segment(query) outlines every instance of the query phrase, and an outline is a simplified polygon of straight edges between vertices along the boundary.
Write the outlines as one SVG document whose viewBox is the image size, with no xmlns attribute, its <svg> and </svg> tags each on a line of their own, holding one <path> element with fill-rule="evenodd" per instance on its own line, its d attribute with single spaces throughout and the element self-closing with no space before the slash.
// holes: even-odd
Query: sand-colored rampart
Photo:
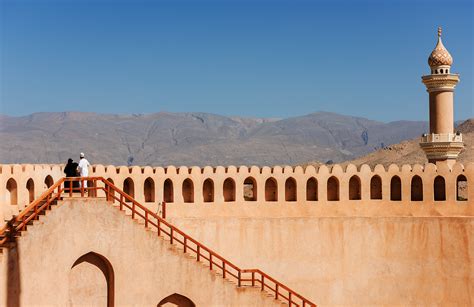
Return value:
<svg viewBox="0 0 474 307">
<path fill-rule="evenodd" d="M 191 299 L 198 306 L 278 306 L 273 298 L 255 288 L 237 288 L 236 284 L 224 279 L 206 266 L 173 247 L 154 232 L 148 230 L 103 200 L 92 199 L 90 200 L 69 200 L 62 202 L 33 226 L 18 239 L 16 248 L 4 249 L 4 253 L 0 255 L 0 306 L 104 306 L 107 299 L 107 286 L 113 291 L 114 306 L 155 306 L 166 297 L 176 293 Z M 78 262 L 87 255 L 93 255 L 91 261 Z M 103 261 L 109 265 L 102 273 L 99 269 L 103 269 Z M 7 291 L 7 283 L 10 287 Z"/>
<path fill-rule="evenodd" d="M 469 217 L 310 217 L 265 218 L 242 217 L 196 218 L 170 218 L 172 222 L 194 236 L 200 241 L 216 249 L 223 255 L 246 267 L 260 267 L 305 295 L 320 306 L 472 306 L 474 302 L 474 220 Z"/>
<path fill-rule="evenodd" d="M 472 215 L 472 209 L 470 205 L 474 199 L 474 163 L 463 165 L 458 163 L 451 168 L 445 165 L 392 165 L 385 169 L 381 164 L 372 169 L 365 164 L 359 168 L 349 165 L 343 169 L 340 165 L 315 167 L 311 166 L 304 168 L 300 166 L 250 167 L 243 166 L 213 167 L 136 167 L 93 165 L 89 176 L 101 176 L 111 180 L 117 186 L 133 196 L 139 202 L 145 204 L 152 209 L 156 209 L 157 203 L 165 201 L 169 204 L 169 208 L 187 208 L 179 205 L 191 205 L 211 207 L 221 210 L 227 205 L 234 205 L 251 210 L 255 208 L 262 214 L 267 211 L 273 211 L 276 215 L 279 207 L 288 206 L 315 205 L 306 212 L 326 211 L 325 215 L 391 216 L 432 215 L 459 216 Z M 55 181 L 64 176 L 61 165 L 29 165 L 0 165 L 0 208 L 4 218 L 17 213 L 31 200 L 39 196 Z M 268 206 L 262 210 L 263 205 L 275 205 L 275 210 Z"/>
<path fill-rule="evenodd" d="M 154 210 L 158 203 L 171 196 L 173 201 L 167 200 L 167 219 L 220 254 L 243 267 L 259 267 L 322 306 L 331 305 L 423 306 L 442 305 L 468 306 L 474 304 L 474 249 L 473 198 L 474 163 L 465 164 L 455 164 L 451 169 L 443 165 L 390 166 L 387 170 L 380 165 L 371 170 L 367 165 L 357 169 L 353 164 L 344 169 L 337 165 L 330 167 L 263 167 L 169 168 L 94 166 L 90 175 L 108 177 L 120 188 L 132 193 L 137 200 Z M 17 185 L 17 205 L 8 203 L 4 197 L 2 205 L 5 214 L 12 214 L 26 205 L 30 195 L 26 184 L 30 178 L 36 188 L 33 196 L 39 196 L 49 183 L 63 177 L 61 165 L 1 165 L 0 186 L 2 195 L 13 192 L 7 190 L 8 181 L 13 179 Z M 132 240 L 134 249 L 141 254 L 148 244 L 146 239 L 137 235 L 121 238 L 106 234 L 97 243 L 105 246 L 114 240 Z M 59 230 L 69 241 L 64 247 L 79 240 L 85 253 L 88 247 L 83 238 L 92 234 L 64 228 Z M 77 225 L 88 229 L 91 217 L 86 210 L 77 217 Z M 120 227 L 113 216 L 105 215 L 101 221 L 106 223 L 109 230 Z M 44 251 L 30 249 L 31 243 L 24 243 L 26 255 L 41 255 Z M 249 200 L 248 178 L 251 178 L 257 200 Z M 399 178 L 399 199 L 393 192 L 393 178 Z M 115 254 L 111 247 L 101 254 Z M 141 261 L 148 264 L 151 260 L 145 255 Z M 38 258 L 34 256 L 28 265 L 33 265 Z M 374 184 L 373 178 L 380 178 L 379 184 Z M 44 219 L 45 227 L 49 221 L 48 214 Z M 172 193 L 167 192 L 171 181 Z M 120 248 L 118 254 L 128 252 Z M 120 263 L 118 255 L 113 263 Z M 230 179 L 235 184 L 226 186 Z M 125 274 L 134 274 L 123 268 Z"/>
</svg>

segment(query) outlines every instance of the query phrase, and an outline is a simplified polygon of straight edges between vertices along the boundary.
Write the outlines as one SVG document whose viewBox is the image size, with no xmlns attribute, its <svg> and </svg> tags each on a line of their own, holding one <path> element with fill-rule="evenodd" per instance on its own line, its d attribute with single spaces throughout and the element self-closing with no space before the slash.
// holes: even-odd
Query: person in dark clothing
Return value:
<svg viewBox="0 0 474 307">
<path fill-rule="evenodd" d="M 77 177 L 77 171 L 78 163 L 73 162 L 73 161 L 70 157 L 64 169 L 64 174 L 65 172 L 66 177 Z M 68 189 L 70 188 L 70 182 L 66 181 L 65 184 L 65 188 Z M 78 182 L 73 182 L 73 188 L 79 187 L 78 186 Z"/>
</svg>

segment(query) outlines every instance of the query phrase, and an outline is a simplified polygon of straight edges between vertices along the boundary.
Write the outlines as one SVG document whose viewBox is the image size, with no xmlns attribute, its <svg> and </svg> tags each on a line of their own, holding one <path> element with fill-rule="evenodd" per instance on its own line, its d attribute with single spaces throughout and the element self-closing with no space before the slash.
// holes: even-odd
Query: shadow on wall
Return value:
<svg viewBox="0 0 474 307">
<path fill-rule="evenodd" d="M 8 250 L 7 267 L 7 288 L 6 307 L 13 307 L 20 306 L 20 296 L 21 290 L 20 273 L 19 254 L 17 242 L 17 239 L 14 232 L 12 231 L 13 225 L 11 221 L 7 222 L 10 229 L 8 233 L 8 241 L 9 246 Z"/>
<path fill-rule="evenodd" d="M 182 295 L 175 293 L 165 298 L 158 303 L 157 307 L 166 306 L 171 305 L 167 303 L 170 303 L 179 307 L 195 307 L 195 304 L 188 298 Z"/>
</svg>

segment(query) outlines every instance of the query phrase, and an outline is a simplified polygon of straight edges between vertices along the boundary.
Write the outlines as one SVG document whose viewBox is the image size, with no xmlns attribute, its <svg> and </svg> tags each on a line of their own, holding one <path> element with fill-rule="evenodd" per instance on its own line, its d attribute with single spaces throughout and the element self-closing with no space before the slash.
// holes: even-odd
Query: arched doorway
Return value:
<svg viewBox="0 0 474 307">
<path fill-rule="evenodd" d="M 394 176 L 391 178 L 390 189 L 390 200 L 395 201 L 401 201 L 402 197 L 401 188 L 401 181 L 400 177 L 396 176 Z"/>
<path fill-rule="evenodd" d="M 214 200 L 214 182 L 210 179 L 209 178 L 205 180 L 203 184 L 203 198 L 204 202 L 213 202 Z"/>
<path fill-rule="evenodd" d="M 134 184 L 133 180 L 129 177 L 127 177 L 124 182 L 123 185 L 123 191 L 127 194 L 133 198 L 135 197 L 134 194 Z M 126 199 L 125 200 L 125 201 L 130 202 L 130 200 Z"/>
<path fill-rule="evenodd" d="M 312 177 L 309 179 L 308 180 L 306 186 L 306 200 L 309 201 L 317 201 L 318 199 L 318 184 L 316 178 Z"/>
<path fill-rule="evenodd" d="M 333 176 L 329 178 L 327 182 L 327 200 L 330 201 L 339 201 L 339 182 L 337 178 Z"/>
<path fill-rule="evenodd" d="M 163 192 L 164 201 L 168 203 L 172 203 L 174 200 L 174 196 L 173 183 L 170 179 L 166 179 L 164 183 Z"/>
<path fill-rule="evenodd" d="M 256 180 L 252 177 L 247 177 L 244 181 L 243 194 L 245 202 L 246 201 L 256 201 L 257 199 L 257 187 Z"/>
<path fill-rule="evenodd" d="M 145 202 L 154 202 L 155 200 L 155 184 L 153 179 L 149 177 L 145 180 L 144 185 L 144 194 Z"/>
<path fill-rule="evenodd" d="M 296 180 L 293 178 L 291 177 L 287 179 L 285 183 L 285 201 L 296 201 L 297 199 L 297 187 Z"/>
<path fill-rule="evenodd" d="M 412 178 L 411 185 L 411 200 L 414 201 L 423 201 L 423 186 L 421 177 L 420 177 L 417 175 L 416 175 Z"/>
<path fill-rule="evenodd" d="M 33 179 L 29 178 L 26 184 L 26 187 L 28 191 L 28 195 L 29 203 L 33 202 L 35 197 L 34 192 L 34 183 Z"/>
<path fill-rule="evenodd" d="M 12 178 L 11 178 L 7 181 L 6 186 L 6 188 L 7 192 L 5 196 L 6 196 L 5 202 L 10 204 L 11 205 L 17 205 L 18 203 L 18 192 L 17 185 L 16 181 Z"/>
<path fill-rule="evenodd" d="M 110 189 L 109 194 L 108 196 L 107 194 L 107 200 L 110 201 L 114 202 L 116 200 L 114 199 L 115 193 L 113 189 Z M 108 180 L 113 186 L 114 184 L 114 183 L 113 179 L 109 178 L 107 178 L 107 182 Z"/>
<path fill-rule="evenodd" d="M 194 185 L 190 178 L 188 178 L 184 180 L 182 186 L 182 191 L 183 201 L 186 203 L 190 203 L 194 202 Z"/>
<path fill-rule="evenodd" d="M 49 175 L 47 176 L 46 177 L 44 181 L 45 187 L 45 189 L 49 189 L 54 183 L 54 182 L 53 178 Z"/>
<path fill-rule="evenodd" d="M 375 175 L 371 178 L 370 189 L 370 198 L 372 199 L 381 200 L 382 198 L 382 181 L 380 176 L 376 175 Z"/>
<path fill-rule="evenodd" d="M 434 181 L 434 187 L 433 185 L 434 191 L 434 200 L 437 201 L 445 201 L 446 199 L 446 194 L 445 179 L 441 176 L 437 176 Z"/>
<path fill-rule="evenodd" d="M 360 200 L 361 198 L 361 182 L 359 177 L 355 175 L 351 177 L 349 181 L 349 200 Z"/>
<path fill-rule="evenodd" d="M 265 183 L 265 200 L 268 201 L 277 201 L 278 199 L 278 194 L 277 183 L 275 179 L 273 178 L 268 178 Z"/>
<path fill-rule="evenodd" d="M 165 306 L 165 304 L 170 303 L 175 306 L 180 307 L 195 307 L 195 304 L 188 298 L 182 295 L 175 293 L 165 298 L 158 303 L 157 307 Z"/>
<path fill-rule="evenodd" d="M 110 307 L 114 306 L 114 271 L 112 266 L 108 260 L 103 256 L 93 252 L 89 252 L 76 260 L 72 266 L 69 275 L 69 300 L 73 306 L 77 305 L 100 306 L 106 306 Z"/>
<path fill-rule="evenodd" d="M 459 201 L 467 201 L 468 199 L 468 184 L 467 179 L 464 175 L 460 175 L 457 177 L 456 184 L 456 199 Z"/>
<path fill-rule="evenodd" d="M 224 181 L 223 186 L 223 191 L 224 201 L 227 202 L 235 201 L 235 197 L 236 193 L 235 188 L 235 183 L 233 179 L 232 178 L 228 178 Z"/>
</svg>

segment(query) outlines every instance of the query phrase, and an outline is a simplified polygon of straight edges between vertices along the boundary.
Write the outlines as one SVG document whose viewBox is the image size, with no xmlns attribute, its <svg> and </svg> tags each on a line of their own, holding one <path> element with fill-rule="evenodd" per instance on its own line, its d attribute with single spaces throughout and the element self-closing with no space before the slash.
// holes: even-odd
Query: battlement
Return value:
<svg viewBox="0 0 474 307">
<path fill-rule="evenodd" d="M 140 202 L 154 209 L 159 202 L 165 201 L 171 208 L 175 207 L 184 212 L 190 206 L 182 207 L 186 204 L 205 205 L 208 211 L 210 205 L 231 204 L 234 208 L 239 205 L 249 210 L 259 210 L 258 205 L 263 207 L 274 206 L 274 210 L 288 206 L 316 207 L 320 203 L 329 212 L 337 215 L 340 210 L 349 210 L 344 214 L 350 214 L 355 206 L 361 215 L 373 215 L 373 209 L 360 209 L 371 204 L 392 204 L 405 205 L 401 213 L 410 215 L 419 211 L 419 207 L 405 206 L 411 204 L 455 206 L 454 215 L 471 215 L 472 208 L 458 205 L 470 204 L 474 197 L 474 163 L 463 164 L 457 163 L 450 168 L 446 164 L 404 165 L 400 167 L 394 164 L 386 168 L 380 164 L 372 168 L 367 165 L 357 166 L 350 164 L 345 167 L 338 165 L 313 167 L 291 166 L 258 167 L 254 166 L 180 167 L 170 166 L 166 167 L 134 166 L 93 165 L 90 170 L 90 176 L 101 176 L 108 179 Z M 64 165 L 29 164 L 0 165 L 0 195 L 4 195 L 0 202 L 4 218 L 20 210 L 63 176 Z M 443 213 L 432 211 L 432 207 L 423 206 L 427 215 L 433 214 L 438 215 Z M 381 207 L 378 214 L 388 213 L 394 210 Z M 338 205 L 336 211 L 325 205 Z M 215 207 L 220 210 L 226 206 Z"/>
</svg>

